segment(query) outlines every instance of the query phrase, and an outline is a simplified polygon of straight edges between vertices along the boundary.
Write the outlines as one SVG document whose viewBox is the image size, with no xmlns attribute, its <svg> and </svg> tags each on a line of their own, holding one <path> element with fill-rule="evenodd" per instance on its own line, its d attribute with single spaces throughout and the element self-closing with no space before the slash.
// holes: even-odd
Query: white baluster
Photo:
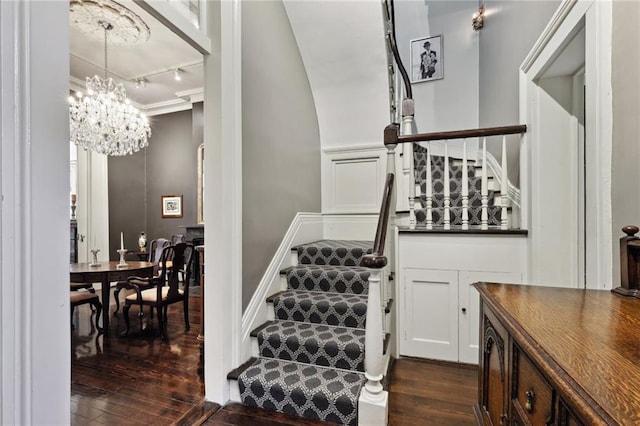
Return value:
<svg viewBox="0 0 640 426">
<path fill-rule="evenodd" d="M 461 183 L 462 189 L 462 230 L 469 230 L 468 204 L 468 183 L 467 160 L 467 151 L 466 138 L 463 143 L 463 151 L 462 174 L 462 179 Z"/>
<path fill-rule="evenodd" d="M 444 230 L 450 230 L 450 191 L 449 166 L 448 147 L 448 143 L 449 142 L 445 141 L 444 166 Z"/>
<path fill-rule="evenodd" d="M 501 230 L 507 230 L 509 226 L 508 221 L 507 206 L 508 208 L 508 176 L 507 163 L 506 138 L 504 134 L 502 142 L 502 162 L 501 191 L 500 203 L 501 207 Z"/>
<path fill-rule="evenodd" d="M 383 377 L 383 339 L 382 334 L 384 319 L 382 315 L 380 293 L 381 275 L 384 269 L 371 270 L 369 281 L 368 304 L 366 316 L 365 343 L 365 374 L 366 382 L 362 389 L 359 400 L 359 423 L 370 425 L 387 425 L 388 393 L 383 388 L 381 381 Z"/>
<path fill-rule="evenodd" d="M 486 162 L 486 138 L 483 138 L 482 155 L 481 182 L 481 199 L 482 203 L 481 220 L 481 229 L 486 230 L 488 229 L 488 216 L 487 212 L 488 200 L 487 175 Z"/>
<path fill-rule="evenodd" d="M 411 147 L 410 154 L 406 148 L 403 155 L 403 159 L 409 158 L 411 159 L 409 167 L 409 195 L 408 199 L 409 203 L 409 229 L 415 229 L 416 227 L 415 205 L 416 197 L 416 186 L 415 171 L 414 162 L 413 147 L 413 143 L 405 143 L 404 147 Z"/>
<path fill-rule="evenodd" d="M 426 229 L 431 230 L 433 226 L 432 211 L 432 191 L 433 193 L 432 182 L 431 155 L 431 150 L 430 145 L 432 144 L 429 142 L 427 147 L 426 166 L 426 195 L 425 193 L 426 201 Z"/>
</svg>

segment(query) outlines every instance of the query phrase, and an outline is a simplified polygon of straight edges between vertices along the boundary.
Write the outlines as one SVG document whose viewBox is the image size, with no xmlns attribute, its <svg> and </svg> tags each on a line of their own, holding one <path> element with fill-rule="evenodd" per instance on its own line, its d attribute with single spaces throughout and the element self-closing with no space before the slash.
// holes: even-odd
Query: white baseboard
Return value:
<svg viewBox="0 0 640 426">
<path fill-rule="evenodd" d="M 243 315 L 241 331 L 241 337 L 240 360 L 247 360 L 251 355 L 251 345 L 250 332 L 266 320 L 268 315 L 266 299 L 269 295 L 280 291 L 280 270 L 291 265 L 290 249 L 298 244 L 323 239 L 323 219 L 321 213 L 298 213 L 294 218 L 249 303 Z"/>
</svg>

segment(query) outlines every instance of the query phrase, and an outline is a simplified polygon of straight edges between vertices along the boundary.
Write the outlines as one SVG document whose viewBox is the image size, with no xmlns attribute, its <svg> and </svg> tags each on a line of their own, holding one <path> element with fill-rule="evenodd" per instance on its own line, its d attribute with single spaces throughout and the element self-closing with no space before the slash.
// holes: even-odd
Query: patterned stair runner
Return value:
<svg viewBox="0 0 640 426">
<path fill-rule="evenodd" d="M 259 357 L 239 375 L 238 380 L 242 402 L 247 405 L 345 425 L 357 425 L 357 401 L 364 382 L 364 353 L 365 325 L 369 271 L 359 266 L 363 256 L 372 252 L 372 243 L 364 241 L 323 240 L 297 247 L 298 265 L 285 269 L 280 273 L 287 278 L 288 289 L 270 297 L 276 319 L 260 326 L 252 334 L 258 341 Z"/>
</svg>

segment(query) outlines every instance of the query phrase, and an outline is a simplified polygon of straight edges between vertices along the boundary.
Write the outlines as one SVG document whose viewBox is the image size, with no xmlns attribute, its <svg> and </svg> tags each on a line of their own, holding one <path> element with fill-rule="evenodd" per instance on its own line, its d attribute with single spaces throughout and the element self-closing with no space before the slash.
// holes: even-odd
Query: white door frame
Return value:
<svg viewBox="0 0 640 426">
<path fill-rule="evenodd" d="M 70 349 L 68 284 L 69 280 L 69 129 L 66 96 L 68 92 L 69 66 L 68 2 L 4 1 L 0 4 L 0 106 L 2 135 L 0 149 L 0 187 L 2 194 L 0 232 L 1 239 L 0 262 L 0 311 L 2 326 L 0 349 L 1 389 L 0 424 L 70 424 Z"/>
<path fill-rule="evenodd" d="M 587 90 L 586 105 L 586 137 L 590 144 L 594 144 L 596 150 L 593 179 L 586 183 L 593 185 L 594 204 L 596 211 L 597 222 L 592 232 L 594 249 L 587 251 L 587 261 L 594 275 L 594 279 L 586 284 L 591 288 L 612 288 L 612 253 L 611 167 L 612 143 L 611 52 L 612 2 L 589 0 L 564 0 L 521 66 L 520 77 L 520 120 L 528 124 L 530 130 L 523 139 L 521 149 L 522 203 L 523 227 L 529 228 L 529 275 L 527 281 L 538 284 L 537 271 L 543 270 L 545 266 L 537 257 L 544 249 L 537 241 L 542 230 L 535 227 L 535 220 L 538 210 L 549 206 L 534 205 L 532 201 L 537 189 L 536 180 L 540 173 L 544 173 L 544 158 L 539 158 L 537 151 L 542 142 L 535 131 L 545 124 L 539 122 L 536 101 L 537 92 L 533 90 L 534 82 L 561 52 L 576 31 L 584 24 L 586 31 L 585 72 Z"/>
</svg>

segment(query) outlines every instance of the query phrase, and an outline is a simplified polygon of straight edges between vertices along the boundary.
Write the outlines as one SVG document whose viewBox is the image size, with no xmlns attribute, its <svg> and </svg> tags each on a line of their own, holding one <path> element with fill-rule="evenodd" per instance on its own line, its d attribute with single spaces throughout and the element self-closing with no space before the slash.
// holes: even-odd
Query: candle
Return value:
<svg viewBox="0 0 640 426">
<path fill-rule="evenodd" d="M 123 232 L 121 232 L 121 244 L 120 249 L 123 250 L 124 250 L 124 245 Z"/>
<path fill-rule="evenodd" d="M 77 194 L 73 193 L 71 195 L 71 201 L 74 202 L 76 201 L 76 195 Z"/>
</svg>

